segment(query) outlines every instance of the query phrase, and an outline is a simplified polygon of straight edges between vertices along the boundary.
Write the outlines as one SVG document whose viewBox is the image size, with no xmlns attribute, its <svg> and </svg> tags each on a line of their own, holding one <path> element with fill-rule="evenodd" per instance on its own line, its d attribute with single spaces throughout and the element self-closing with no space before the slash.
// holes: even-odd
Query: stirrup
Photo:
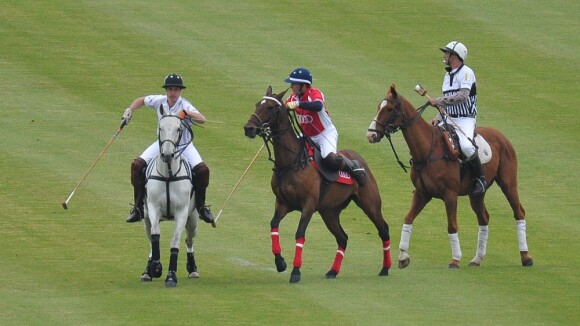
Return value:
<svg viewBox="0 0 580 326">
<path fill-rule="evenodd" d="M 471 194 L 474 195 L 481 195 L 485 193 L 486 189 L 486 181 L 479 178 L 477 178 L 473 180 L 472 190 Z"/>
</svg>

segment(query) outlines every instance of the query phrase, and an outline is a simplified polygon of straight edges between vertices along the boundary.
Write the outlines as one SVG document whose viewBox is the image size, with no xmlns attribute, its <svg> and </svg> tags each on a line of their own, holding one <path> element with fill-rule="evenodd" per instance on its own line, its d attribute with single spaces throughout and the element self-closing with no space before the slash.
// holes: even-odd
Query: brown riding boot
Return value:
<svg viewBox="0 0 580 326">
<path fill-rule="evenodd" d="M 126 220 L 127 223 L 140 222 L 144 217 L 144 208 L 145 184 L 145 180 L 144 171 L 147 164 L 142 158 L 138 157 L 133 162 L 131 166 L 131 182 L 133 186 L 134 190 L 134 198 L 135 202 L 134 206 Z"/>
<path fill-rule="evenodd" d="M 487 185 L 486 181 L 481 162 L 479 157 L 476 153 L 474 158 L 469 162 L 473 179 L 472 191 L 472 195 L 478 196 L 483 194 L 486 190 Z"/>
<path fill-rule="evenodd" d="M 365 170 L 363 166 L 356 160 L 352 160 L 339 154 L 330 153 L 327 157 L 323 159 L 324 163 L 328 166 L 337 170 L 345 170 L 354 177 L 358 184 L 362 187 L 365 183 Z"/>
<path fill-rule="evenodd" d="M 195 191 L 195 205 L 201 219 L 207 223 L 212 223 L 210 224 L 215 225 L 214 218 L 209 208 L 205 203 L 206 197 L 206 190 L 209 185 L 209 179 L 210 173 L 209 169 L 206 164 L 203 162 L 197 165 L 192 169 L 193 179 L 193 187 Z"/>
</svg>

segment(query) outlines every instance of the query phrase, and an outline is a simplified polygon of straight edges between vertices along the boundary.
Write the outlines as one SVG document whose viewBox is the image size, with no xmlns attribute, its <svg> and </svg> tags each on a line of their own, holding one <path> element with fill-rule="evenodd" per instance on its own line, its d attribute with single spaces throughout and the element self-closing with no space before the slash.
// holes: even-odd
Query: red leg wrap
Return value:
<svg viewBox="0 0 580 326">
<path fill-rule="evenodd" d="M 281 253 L 281 249 L 280 245 L 279 238 L 278 228 L 272 228 L 271 230 L 271 234 L 272 250 L 273 254 L 279 254 Z"/>
<path fill-rule="evenodd" d="M 390 269 L 392 265 L 391 255 L 390 244 L 390 240 L 386 241 L 383 241 L 383 267 L 386 267 Z"/>
<path fill-rule="evenodd" d="M 300 268 L 302 264 L 302 253 L 305 240 L 305 238 L 298 238 L 300 239 L 296 239 L 295 256 L 294 255 L 293 267 Z"/>
<path fill-rule="evenodd" d="M 344 257 L 345 253 L 345 249 L 341 247 L 338 247 L 335 258 L 333 264 L 331 268 L 333 270 L 338 274 L 340 272 L 342 261 Z"/>
</svg>

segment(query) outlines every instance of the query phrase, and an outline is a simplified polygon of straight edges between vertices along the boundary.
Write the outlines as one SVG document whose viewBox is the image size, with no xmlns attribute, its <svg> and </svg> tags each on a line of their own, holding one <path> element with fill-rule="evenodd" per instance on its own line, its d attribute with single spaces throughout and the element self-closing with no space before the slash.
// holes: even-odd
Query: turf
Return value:
<svg viewBox="0 0 580 326">
<path fill-rule="evenodd" d="M 580 261 L 577 256 L 580 140 L 576 107 L 580 71 L 578 1 L 392 1 L 174 1 L 167 3 L 148 1 L 7 1 L 0 12 L 0 62 L 3 104 L 0 110 L 0 194 L 1 238 L 0 324 L 87 325 L 194 323 L 198 324 L 575 324 L 578 318 Z M 536 264 L 531 268 L 520 267 L 514 221 L 508 205 L 496 186 L 489 190 L 486 202 L 491 215 L 488 255 L 480 269 L 465 266 L 475 251 L 477 225 L 466 198 L 459 203 L 460 236 L 464 257 L 461 270 L 446 270 L 450 255 L 443 204 L 433 201 L 416 221 L 411 246 L 411 266 L 404 270 L 393 268 L 387 278 L 380 278 L 381 244 L 371 223 L 353 206 L 343 212 L 342 221 L 350 241 L 341 273 L 336 280 L 324 280 L 337 246 L 317 215 L 308 228 L 301 284 L 288 285 L 289 273 L 276 273 L 270 249 L 269 228 L 274 199 L 269 186 L 272 164 L 262 152 L 223 211 L 216 230 L 203 224 L 195 241 L 201 279 L 186 280 L 184 254 L 180 262 L 178 288 L 166 290 L 161 280 L 146 285 L 138 282 L 149 251 L 142 227 L 123 222 L 133 200 L 128 171 L 133 158 L 155 139 L 155 114 L 149 110 L 139 110 L 73 197 L 66 211 L 60 206 L 114 134 L 123 111 L 137 96 L 160 92 L 165 74 L 179 72 L 188 87 L 183 94 L 213 122 L 196 130 L 196 145 L 212 171 L 208 197 L 217 213 L 262 143 L 244 138 L 242 128 L 269 84 L 278 92 L 288 87 L 283 80 L 294 67 L 306 66 L 314 73 L 315 84 L 324 91 L 331 114 L 340 132 L 340 147 L 355 149 L 366 158 L 379 183 L 396 259 L 402 219 L 410 203 L 412 185 L 385 143 L 370 145 L 364 135 L 377 106 L 391 82 L 417 106 L 425 101 L 412 91 L 418 81 L 437 95 L 443 72 L 439 47 L 456 38 L 469 46 L 468 62 L 478 76 L 480 114 L 478 124 L 496 127 L 510 138 L 519 156 L 519 193 L 527 214 L 529 247 Z M 293 213 L 281 225 L 282 248 L 289 263 L 299 214 Z M 167 267 L 170 223 L 162 227 L 162 259 Z M 409 153 L 400 133 L 393 137 L 399 155 L 406 161 Z"/>
</svg>

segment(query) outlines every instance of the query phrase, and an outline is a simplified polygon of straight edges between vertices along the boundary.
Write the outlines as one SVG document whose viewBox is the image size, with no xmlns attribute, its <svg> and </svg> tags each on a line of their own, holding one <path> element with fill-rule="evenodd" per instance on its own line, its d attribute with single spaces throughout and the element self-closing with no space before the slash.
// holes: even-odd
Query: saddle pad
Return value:
<svg viewBox="0 0 580 326">
<path fill-rule="evenodd" d="M 482 164 L 487 163 L 491 160 L 492 156 L 492 151 L 490 146 L 486 140 L 480 135 L 478 134 L 474 139 L 476 144 L 478 148 L 478 155 Z"/>
<path fill-rule="evenodd" d="M 349 185 L 354 183 L 354 181 L 350 174 L 344 171 L 338 171 L 328 168 L 324 166 L 320 152 L 318 148 L 312 146 L 308 146 L 308 153 L 311 163 L 316 170 L 318 170 L 322 177 L 331 182 L 336 182 Z"/>
</svg>

